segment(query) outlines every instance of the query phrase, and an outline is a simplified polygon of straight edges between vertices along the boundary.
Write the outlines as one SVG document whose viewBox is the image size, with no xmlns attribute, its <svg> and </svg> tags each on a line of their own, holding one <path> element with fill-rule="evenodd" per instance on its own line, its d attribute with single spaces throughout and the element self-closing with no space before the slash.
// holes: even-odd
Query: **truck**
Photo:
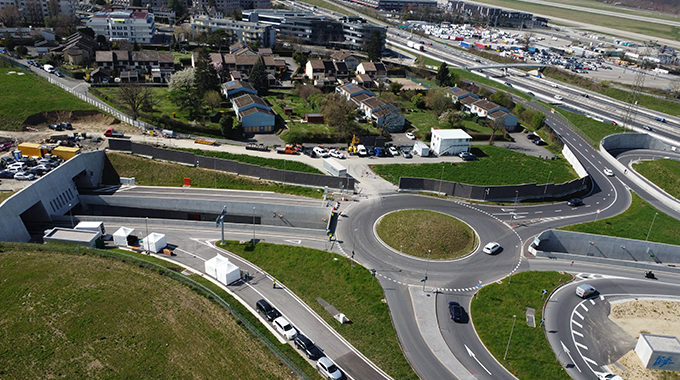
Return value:
<svg viewBox="0 0 680 380">
<path fill-rule="evenodd" d="M 216 145 L 216 140 L 212 139 L 198 138 L 196 138 L 194 142 L 198 144 L 212 145 Z"/>
<path fill-rule="evenodd" d="M 416 43 L 413 41 L 408 41 L 407 44 L 407 46 L 416 50 L 423 51 L 424 51 L 424 45 L 423 45 L 420 43 Z"/>
<path fill-rule="evenodd" d="M 269 147 L 263 144 L 250 143 L 245 146 L 246 151 L 247 150 L 251 150 L 260 151 L 266 152 L 269 151 Z"/>
<path fill-rule="evenodd" d="M 469 48 L 471 47 L 470 43 L 463 41 L 461 41 L 459 45 L 464 48 Z"/>
<path fill-rule="evenodd" d="M 172 130 L 163 129 L 161 133 L 163 137 L 169 138 L 173 138 L 177 137 L 176 133 Z"/>
<path fill-rule="evenodd" d="M 17 148 L 21 151 L 23 156 L 34 157 L 42 157 L 46 152 L 47 154 L 47 149 L 39 144 L 25 142 L 18 145 Z"/>
<path fill-rule="evenodd" d="M 338 177 L 344 177 L 348 174 L 346 168 L 333 158 L 324 159 L 323 167 L 330 175 Z"/>
<path fill-rule="evenodd" d="M 279 154 L 298 154 L 298 152 L 294 145 L 290 144 L 288 144 L 284 146 L 286 147 L 278 147 L 276 148 L 276 152 Z"/>
<path fill-rule="evenodd" d="M 84 221 L 77 224 L 74 229 L 79 230 L 90 231 L 95 232 L 99 232 L 103 235 L 105 235 L 106 231 L 105 233 L 104 223 L 99 221 Z"/>
<path fill-rule="evenodd" d="M 124 137 L 124 132 L 115 130 L 113 128 L 109 128 L 104 132 L 104 136 L 109 137 Z"/>
</svg>

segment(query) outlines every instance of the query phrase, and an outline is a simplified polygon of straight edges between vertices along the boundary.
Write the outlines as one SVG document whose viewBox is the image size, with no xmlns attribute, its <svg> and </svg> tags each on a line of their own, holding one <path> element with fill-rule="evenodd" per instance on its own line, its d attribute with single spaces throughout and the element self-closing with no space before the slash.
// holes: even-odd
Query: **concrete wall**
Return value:
<svg viewBox="0 0 680 380">
<path fill-rule="evenodd" d="M 617 262 L 615 263 L 628 262 L 624 265 L 648 268 L 651 264 L 656 268 L 660 265 L 671 268 L 680 262 L 680 246 L 615 237 L 551 229 L 543 232 L 538 236 L 539 242 L 538 246 L 532 243 L 530 250 L 535 256 L 554 257 L 599 262 Z"/>
<path fill-rule="evenodd" d="M 77 186 L 84 188 L 98 186 L 101 182 L 105 155 L 103 151 L 97 151 L 80 154 L 69 160 L 4 201 L 0 206 L 0 241 L 27 241 L 31 238 L 20 216 L 25 213 L 26 219 L 51 221 L 55 217 L 63 215 L 80 202 Z"/>
<path fill-rule="evenodd" d="M 565 144 L 563 146 L 562 153 L 567 161 L 569 162 L 577 174 L 581 178 L 588 176 L 588 173 L 580 162 L 575 156 L 569 147 Z"/>
</svg>

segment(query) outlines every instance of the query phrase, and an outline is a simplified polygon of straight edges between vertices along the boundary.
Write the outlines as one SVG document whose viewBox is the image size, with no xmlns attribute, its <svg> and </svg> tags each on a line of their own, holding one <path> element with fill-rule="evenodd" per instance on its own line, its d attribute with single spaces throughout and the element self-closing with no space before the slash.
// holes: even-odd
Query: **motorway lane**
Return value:
<svg viewBox="0 0 680 380">
<path fill-rule="evenodd" d="M 603 366 L 615 360 L 634 346 L 634 340 L 606 318 L 609 312 L 609 302 L 619 299 L 626 299 L 638 297 L 677 297 L 680 292 L 680 284 L 643 279 L 629 279 L 617 277 L 600 276 L 600 278 L 590 278 L 573 282 L 561 288 L 551 296 L 546 305 L 545 322 L 548 339 L 559 360 L 566 365 L 567 371 L 573 379 L 596 379 L 596 373 L 606 372 Z M 588 300 L 583 300 L 574 294 L 575 287 L 586 282 L 597 288 L 600 294 Z"/>
</svg>

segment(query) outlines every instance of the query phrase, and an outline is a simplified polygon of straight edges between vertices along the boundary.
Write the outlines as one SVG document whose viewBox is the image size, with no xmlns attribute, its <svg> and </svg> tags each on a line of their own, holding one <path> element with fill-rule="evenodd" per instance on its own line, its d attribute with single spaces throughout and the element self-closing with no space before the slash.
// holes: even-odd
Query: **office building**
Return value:
<svg viewBox="0 0 680 380">
<path fill-rule="evenodd" d="M 154 15 L 144 10 L 118 10 L 110 12 L 98 12 L 89 18 L 86 25 L 94 30 L 96 35 L 103 35 L 110 41 L 128 41 L 134 43 L 151 43 L 156 31 L 155 26 Z"/>
</svg>

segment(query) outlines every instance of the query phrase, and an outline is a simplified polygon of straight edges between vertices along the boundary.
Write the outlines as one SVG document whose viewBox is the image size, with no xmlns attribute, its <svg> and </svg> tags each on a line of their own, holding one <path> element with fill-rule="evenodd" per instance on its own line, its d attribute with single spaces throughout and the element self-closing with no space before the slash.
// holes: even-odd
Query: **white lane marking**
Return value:
<svg viewBox="0 0 680 380">
<path fill-rule="evenodd" d="M 597 365 L 597 363 L 593 360 L 587 357 L 582 355 L 582 358 L 586 361 L 592 363 L 593 365 Z"/>
<path fill-rule="evenodd" d="M 580 369 L 574 360 L 570 353 L 570 351 L 562 341 L 560 341 L 563 351 L 568 355 L 572 363 L 577 369 L 580 373 L 581 371 Z"/>
<path fill-rule="evenodd" d="M 605 299 L 603 295 L 600 295 L 600 300 L 604 300 Z"/>
<path fill-rule="evenodd" d="M 491 374 L 491 373 L 476 357 L 476 356 L 473 351 L 469 349 L 467 345 L 464 344 L 465 347 L 470 357 L 472 357 L 490 376 Z"/>
<path fill-rule="evenodd" d="M 572 323 L 580 328 L 583 328 L 583 325 L 579 323 L 572 319 L 571 321 Z"/>
<path fill-rule="evenodd" d="M 536 214 L 540 214 L 544 212 L 542 211 L 538 211 L 534 212 Z"/>
<path fill-rule="evenodd" d="M 556 212 L 561 212 L 562 210 L 561 209 L 557 209 L 557 210 L 554 211 Z"/>
<path fill-rule="evenodd" d="M 589 300 L 592 305 L 595 305 L 595 301 L 593 299 L 589 299 Z"/>
<path fill-rule="evenodd" d="M 175 248 L 176 251 L 179 251 L 184 253 L 195 258 L 199 259 L 203 261 L 207 261 L 208 260 L 201 257 L 195 254 L 184 250 L 180 248 Z"/>
<path fill-rule="evenodd" d="M 585 309 L 586 312 L 588 312 L 588 308 L 582 303 L 579 305 L 584 308 L 582 309 Z"/>
<path fill-rule="evenodd" d="M 585 336 L 581 333 L 577 331 L 573 331 L 572 330 L 573 334 L 580 336 L 578 337 L 583 337 Z"/>
<path fill-rule="evenodd" d="M 574 342 L 576 346 L 577 346 L 586 350 L 588 350 L 588 347 L 578 342 Z"/>
<path fill-rule="evenodd" d="M 582 319 L 584 319 L 583 315 L 581 315 L 578 311 L 574 310 L 574 313 L 579 317 Z"/>
</svg>

